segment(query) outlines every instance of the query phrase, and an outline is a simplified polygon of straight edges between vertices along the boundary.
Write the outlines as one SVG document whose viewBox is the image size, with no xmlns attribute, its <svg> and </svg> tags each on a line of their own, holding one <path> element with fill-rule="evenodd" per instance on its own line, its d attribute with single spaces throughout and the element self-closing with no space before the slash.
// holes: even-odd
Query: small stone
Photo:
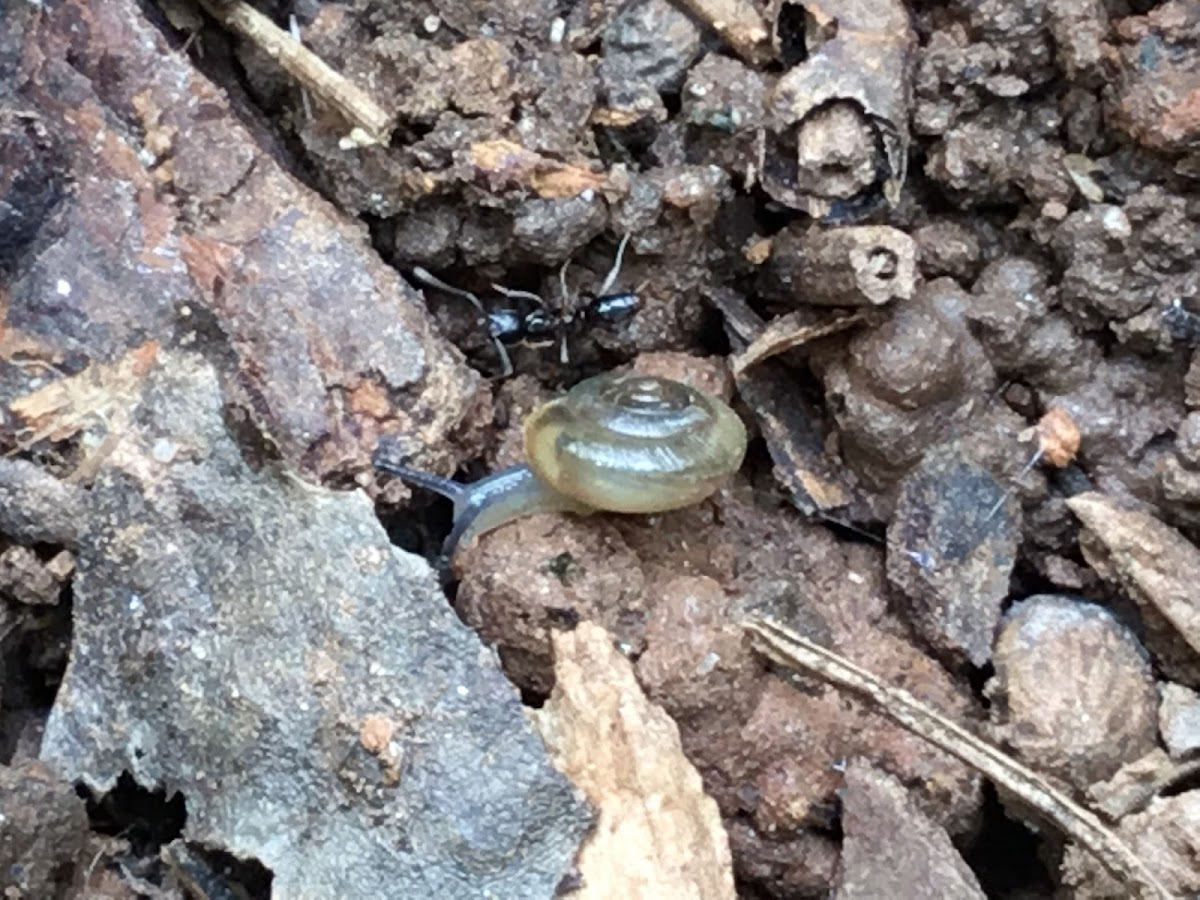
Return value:
<svg viewBox="0 0 1200 900">
<path fill-rule="evenodd" d="M 28 898 L 77 896 L 79 867 L 88 833 L 88 820 L 84 804 L 69 782 L 58 780 L 41 762 L 31 761 L 15 767 L 0 766 L 0 881 L 5 887 L 4 897 Z"/>
<path fill-rule="evenodd" d="M 933 449 L 903 483 L 894 518 L 887 533 L 887 578 L 906 598 L 914 626 L 932 648 L 980 665 L 990 659 L 993 631 L 1009 586 L 1009 579 L 1015 561 L 1020 528 L 1017 505 L 988 471 L 961 456 L 953 444 Z"/>
<path fill-rule="evenodd" d="M 1148 656 L 1135 637 L 1104 608 L 1065 595 L 1034 595 L 1015 605 L 1006 616 L 997 639 L 993 657 L 996 673 L 987 690 L 994 700 L 993 713 L 1009 745 L 1023 761 L 1082 788 L 1112 776 L 1119 769 L 1155 748 L 1158 700 Z"/>
<path fill-rule="evenodd" d="M 35 606 L 54 605 L 58 603 L 63 579 L 56 576 L 31 548 L 15 545 L 5 549 L 0 555 L 0 597 L 10 597 L 23 604 Z"/>
<path fill-rule="evenodd" d="M 919 265 L 921 272 L 928 278 L 949 276 L 965 283 L 973 277 L 980 261 L 981 249 L 978 239 L 967 227 L 951 221 L 935 221 L 916 230 L 913 235 L 918 247 Z"/>
<path fill-rule="evenodd" d="M 1189 469 L 1200 469 L 1200 413 L 1191 413 L 1183 421 L 1177 431 L 1176 446 L 1181 462 Z"/>
<path fill-rule="evenodd" d="M 1185 686 L 1174 683 L 1165 683 L 1162 687 L 1158 715 L 1159 727 L 1163 740 L 1172 758 L 1179 759 L 1194 753 L 1200 746 L 1200 695 Z"/>
<path fill-rule="evenodd" d="M 982 900 L 985 896 L 975 876 L 955 848 L 945 830 L 927 816 L 895 777 L 880 772 L 863 762 L 855 761 L 847 768 L 842 795 L 842 829 L 844 833 L 840 876 L 836 896 L 842 900 L 865 900 L 883 897 L 957 898 Z"/>
<path fill-rule="evenodd" d="M 1194 352 L 1187 371 L 1184 377 L 1184 396 L 1186 405 L 1190 409 L 1200 409 L 1200 352 Z"/>
</svg>

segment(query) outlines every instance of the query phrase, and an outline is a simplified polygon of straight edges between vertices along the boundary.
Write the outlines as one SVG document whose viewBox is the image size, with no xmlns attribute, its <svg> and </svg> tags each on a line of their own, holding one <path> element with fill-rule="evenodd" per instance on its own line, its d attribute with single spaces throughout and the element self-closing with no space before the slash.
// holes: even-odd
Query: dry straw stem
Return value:
<svg viewBox="0 0 1200 900">
<path fill-rule="evenodd" d="M 1147 900 L 1168 900 L 1172 895 L 1128 846 L 1095 815 L 1060 792 L 1039 775 L 914 698 L 909 692 L 888 685 L 843 657 L 808 640 L 782 625 L 765 619 L 753 619 L 743 623 L 759 652 L 787 668 L 815 675 L 840 688 L 859 694 L 877 705 L 880 711 L 938 748 L 962 761 L 1045 816 L 1098 860 L 1112 876 L 1127 886 L 1133 896 Z"/>
<path fill-rule="evenodd" d="M 314 96 L 338 110 L 357 129 L 364 133 L 368 140 L 355 139 L 358 144 L 387 144 L 394 125 L 394 117 L 378 105 L 369 95 L 331 67 L 287 32 L 242 0 L 198 0 L 204 9 L 224 27 L 239 34 L 279 62 L 282 68 Z"/>
</svg>

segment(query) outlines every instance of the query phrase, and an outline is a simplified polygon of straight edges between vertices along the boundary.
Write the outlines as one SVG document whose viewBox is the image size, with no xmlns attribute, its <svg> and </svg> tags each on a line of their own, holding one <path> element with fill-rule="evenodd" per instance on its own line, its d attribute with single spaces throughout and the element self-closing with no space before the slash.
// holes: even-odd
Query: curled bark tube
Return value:
<svg viewBox="0 0 1200 900">
<path fill-rule="evenodd" d="M 831 229 L 813 229 L 804 234 L 785 229 L 774 240 L 770 271 L 777 282 L 798 302 L 815 305 L 848 307 L 881 306 L 895 299 L 907 299 L 912 296 L 916 281 L 916 243 L 909 235 L 889 226 L 853 226 Z"/>
<path fill-rule="evenodd" d="M 819 218 L 852 222 L 886 202 L 895 205 L 905 176 L 908 140 L 909 60 L 914 38 L 905 7 L 897 0 L 781 0 L 776 19 L 776 41 L 783 57 L 800 56 L 801 60 L 781 77 L 767 97 L 768 124 L 759 143 L 763 187 L 776 201 Z"/>
</svg>

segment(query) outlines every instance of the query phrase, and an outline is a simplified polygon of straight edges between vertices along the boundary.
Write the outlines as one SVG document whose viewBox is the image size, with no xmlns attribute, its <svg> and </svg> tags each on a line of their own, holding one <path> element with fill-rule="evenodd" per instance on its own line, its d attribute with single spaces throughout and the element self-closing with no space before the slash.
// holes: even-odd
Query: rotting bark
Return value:
<svg viewBox="0 0 1200 900">
<path fill-rule="evenodd" d="M 780 2 L 776 30 L 787 12 L 791 24 L 803 20 L 804 34 L 785 38 L 804 43 L 804 59 L 782 76 L 767 98 L 769 121 L 762 140 L 760 162 L 764 189 L 776 200 L 818 218 L 853 218 L 884 202 L 895 204 L 906 176 L 908 137 L 908 66 L 915 39 L 905 7 L 897 0 L 823 0 L 803 3 Z"/>
</svg>

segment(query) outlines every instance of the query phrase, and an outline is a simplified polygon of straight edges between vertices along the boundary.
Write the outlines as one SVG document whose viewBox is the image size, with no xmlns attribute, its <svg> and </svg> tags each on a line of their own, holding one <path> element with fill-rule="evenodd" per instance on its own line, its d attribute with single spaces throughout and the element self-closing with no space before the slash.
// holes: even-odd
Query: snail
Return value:
<svg viewBox="0 0 1200 900">
<path fill-rule="evenodd" d="M 554 511 L 586 515 L 599 511 L 645 514 L 683 508 L 707 498 L 741 466 L 748 444 L 744 424 L 723 400 L 670 379 L 647 375 L 610 373 L 581 381 L 565 395 L 541 405 L 524 422 L 524 442 L 528 464 L 510 467 L 468 485 L 386 460 L 376 451 L 375 468 L 446 497 L 453 501 L 453 526 L 442 548 L 442 562 L 448 562 L 458 546 L 515 519 L 535 513 Z"/>
</svg>

